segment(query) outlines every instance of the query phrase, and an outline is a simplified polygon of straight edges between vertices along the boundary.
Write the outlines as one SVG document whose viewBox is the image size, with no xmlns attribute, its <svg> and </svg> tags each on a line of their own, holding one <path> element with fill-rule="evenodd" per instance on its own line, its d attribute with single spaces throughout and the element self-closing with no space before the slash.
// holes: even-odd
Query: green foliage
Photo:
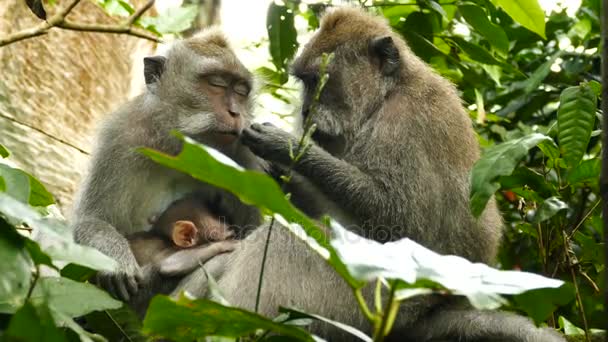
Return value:
<svg viewBox="0 0 608 342">
<path fill-rule="evenodd" d="M 488 201 L 495 192 L 501 187 L 497 181 L 500 176 L 510 175 L 513 171 L 519 162 L 528 152 L 532 148 L 541 142 L 551 140 L 551 138 L 541 134 L 535 133 L 530 135 L 488 148 L 481 159 L 475 165 L 471 174 L 471 207 L 472 211 L 475 216 L 480 216 Z"/>
<path fill-rule="evenodd" d="M 587 149 L 595 121 L 595 112 L 597 105 L 596 95 L 590 86 L 584 84 L 580 86 L 567 88 L 561 93 L 560 100 L 560 106 L 558 112 L 558 139 L 561 153 L 568 166 L 572 167 L 579 163 Z"/>
<path fill-rule="evenodd" d="M 163 296 L 156 296 L 152 301 L 144 322 L 144 331 L 155 338 L 169 337 L 176 341 L 189 341 L 196 340 L 203 336 L 241 337 L 255 334 L 259 329 L 288 337 L 293 341 L 314 341 L 312 336 L 298 327 L 274 322 L 267 318 L 245 310 L 225 306 L 209 300 L 190 300 L 183 296 L 175 301 Z"/>
<path fill-rule="evenodd" d="M 600 128 L 596 105 L 601 91 L 598 48 L 600 44 L 599 0 L 585 0 L 573 17 L 562 11 L 545 15 L 536 0 L 461 0 L 445 2 L 432 0 L 372 3 L 370 10 L 384 16 L 397 33 L 401 33 L 418 56 L 455 84 L 472 115 L 483 153 L 471 172 L 471 210 L 478 217 L 493 196 L 503 213 L 506 229 L 499 260 L 504 273 L 455 258 L 421 252 L 415 244 L 398 251 L 399 258 L 409 260 L 404 251 L 415 253 L 422 264 L 405 262 L 395 265 L 391 247 L 384 246 L 370 257 L 360 250 L 375 249 L 374 241 L 359 240 L 365 247 L 334 238 L 331 242 L 315 222 L 293 207 L 273 180 L 263 174 L 237 169 L 212 151 L 184 138 L 184 149 L 176 158 L 148 149 L 142 152 L 162 164 L 190 174 L 196 178 L 230 190 L 246 202 L 258 206 L 300 237 L 310 236 L 307 244 L 341 275 L 352 288 L 361 309 L 375 328 L 373 340 L 380 339 L 387 334 L 400 302 L 421 294 L 447 291 L 465 296 L 480 308 L 503 305 L 561 329 L 570 336 L 582 336 L 583 330 L 603 327 L 602 280 L 605 273 L 598 179 L 600 171 Z M 46 214 L 53 199 L 43 185 L 25 172 L 0 163 L 0 273 L 0 311 L 10 318 L 5 336 L 26 341 L 63 341 L 75 336 L 85 341 L 104 339 L 84 330 L 72 318 L 86 314 L 87 327 L 110 340 L 143 340 L 141 323 L 132 312 L 86 282 L 97 270 L 113 268 L 114 262 L 97 251 L 75 244 L 64 224 Z M 142 329 L 151 336 L 183 340 L 199 340 L 205 335 L 227 336 L 228 341 L 242 335 L 241 340 L 310 340 L 314 338 L 302 329 L 314 320 L 323 320 L 367 341 L 373 339 L 337 321 L 292 309 L 283 309 L 275 320 L 206 300 L 172 299 L 160 296 L 154 299 Z M 294 90 L 286 87 L 288 62 L 295 54 L 299 32 L 294 25 L 298 16 L 308 24 L 308 32 L 318 27 L 318 14 L 325 4 L 303 5 L 300 1 L 288 0 L 281 4 L 271 3 L 267 14 L 268 43 L 274 68 L 259 68 L 267 83 L 263 90 L 289 104 Z M 181 7 L 154 17 L 141 17 L 135 24 L 157 34 L 175 34 L 189 27 L 196 14 L 192 7 Z M 360 287 L 379 276 L 386 280 L 378 283 L 375 296 L 388 304 L 371 311 L 361 296 Z M 125 0 L 96 0 L 111 15 L 129 17 L 136 9 Z M 568 284 L 547 290 L 544 278 L 531 276 L 520 269 L 565 280 Z M 48 235 L 53 243 L 40 245 L 29 237 L 30 228 Z M 58 279 L 41 276 L 41 266 L 60 271 Z M 211 282 L 214 298 L 221 298 L 221 289 Z M 0 145 L 0 157 L 8 158 L 8 151 Z M 457 30 L 464 24 L 471 29 L 468 34 Z M 395 289 L 386 297 L 381 288 Z"/>
<path fill-rule="evenodd" d="M 155 17 L 144 17 L 139 20 L 137 24 L 150 31 L 161 35 L 170 34 L 177 34 L 186 30 L 191 27 L 198 13 L 198 6 L 194 5 L 187 5 L 180 7 L 171 7 L 166 10 Z"/>
<path fill-rule="evenodd" d="M 272 60 L 280 77 L 280 84 L 284 84 L 288 78 L 286 67 L 288 62 L 294 55 L 298 47 L 297 38 L 297 33 L 294 26 L 294 10 L 286 6 L 276 4 L 272 2 L 269 7 L 266 22 L 269 40 L 269 47 Z"/>
<path fill-rule="evenodd" d="M 536 33 L 545 39 L 545 14 L 536 0 L 492 0 L 495 4 L 499 6 L 516 21 L 528 29 Z"/>
</svg>

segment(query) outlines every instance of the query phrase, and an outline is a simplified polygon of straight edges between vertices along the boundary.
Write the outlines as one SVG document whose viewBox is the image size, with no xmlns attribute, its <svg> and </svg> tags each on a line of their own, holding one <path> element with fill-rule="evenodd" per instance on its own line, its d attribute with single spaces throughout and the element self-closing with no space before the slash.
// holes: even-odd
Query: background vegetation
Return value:
<svg viewBox="0 0 608 342">
<path fill-rule="evenodd" d="M 599 188 L 601 118 L 597 105 L 600 92 L 600 0 L 583 0 L 579 9 L 572 16 L 564 11 L 545 14 L 535 0 L 405 0 L 380 2 L 364 1 L 354 3 L 387 18 L 393 28 L 404 37 L 417 55 L 458 86 L 485 154 L 472 173 L 472 212 L 478 215 L 491 195 L 495 194 L 505 219 L 506 232 L 497 267 L 506 270 L 524 270 L 567 281 L 563 287 L 522 292 L 508 293 L 505 308 L 521 312 L 540 322 L 560 329 L 573 339 L 591 339 L 596 329 L 604 328 L 606 318 L 602 300 L 605 272 Z M 9 275 L 0 279 L 0 317 L 4 336 L 27 341 L 49 340 L 143 340 L 141 322 L 102 291 L 85 282 L 96 270 L 112 268 L 113 262 L 96 251 L 74 244 L 63 223 L 48 215 L 53 198 L 37 180 L 21 170 L 0 163 L 0 259 L 0 274 Z M 269 331 L 303 341 L 312 338 L 297 327 L 319 317 L 287 309 L 284 317 L 274 321 L 206 300 L 192 301 L 184 297 L 176 301 L 160 296 L 154 300 L 142 329 L 147 336 L 164 336 L 183 341 L 209 334 L 269 341 Z M 257 70 L 265 81 L 262 91 L 291 106 L 298 94 L 285 69 L 298 47 L 298 38 L 318 27 L 318 16 L 328 2 L 305 4 L 292 0 L 269 5 L 267 20 L 270 64 Z M 289 222 L 299 222 L 307 232 L 316 232 L 315 224 L 291 207 L 271 181 L 258 175 L 238 172 L 214 161 L 201 146 L 187 144 L 184 153 L 195 153 L 202 164 L 190 165 L 147 151 L 154 159 L 216 185 L 231 189 L 242 176 L 254 179 L 252 189 L 238 189 L 238 194 L 263 208 L 268 213 L 279 213 Z M 133 16 L 136 10 L 123 0 L 105 0 L 98 3 L 111 14 L 125 16 L 129 24 L 154 39 L 187 29 L 197 13 L 187 7 L 167 16 Z M 334 239 L 331 243 L 315 235 L 330 254 L 328 262 L 352 285 L 355 296 L 367 275 L 354 274 L 349 266 L 355 263 Z M 369 319 L 377 323 L 373 340 L 381 340 L 390 324 L 392 305 L 406 298 L 384 297 L 387 305 L 370 311 Z M 28 236 L 32 228 L 51 235 L 53 243 L 42 248 Z M 463 295 L 471 294 L 443 286 L 438 279 L 414 286 Z M 406 279 L 387 276 L 388 288 L 406 290 Z M 62 277 L 43 277 L 40 270 L 45 266 L 59 271 Z M 205 322 L 190 324 L 183 316 L 206 314 Z M 293 23 L 303 19 L 309 24 L 305 30 L 297 30 Z M 74 319 L 85 316 L 86 331 Z M 497 302 L 486 301 L 480 307 L 495 307 Z M 32 10 L 42 17 L 41 9 L 32 5 Z M 237 320 L 244 323 L 237 328 L 231 323 Z M 479 287 L 471 290 L 494 294 Z M 9 153 L 0 147 L 2 158 Z"/>
</svg>

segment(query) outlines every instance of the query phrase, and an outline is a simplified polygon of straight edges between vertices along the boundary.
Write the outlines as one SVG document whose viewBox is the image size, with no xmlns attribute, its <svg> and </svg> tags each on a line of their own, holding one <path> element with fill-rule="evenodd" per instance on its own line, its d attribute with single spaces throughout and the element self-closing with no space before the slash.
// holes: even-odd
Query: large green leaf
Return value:
<svg viewBox="0 0 608 342">
<path fill-rule="evenodd" d="M 563 158 L 569 167 L 574 167 L 579 163 L 587 149 L 595 121 L 595 113 L 597 100 L 594 90 L 585 83 L 584 83 L 579 86 L 571 87 L 564 89 L 560 96 L 560 105 L 558 111 L 558 141 Z"/>
<path fill-rule="evenodd" d="M 471 189 L 470 204 L 473 214 L 477 217 L 482 213 L 488 201 L 491 197 L 500 187 L 498 180 L 500 176 L 510 175 L 523 157 L 527 154 L 528 150 L 543 141 L 551 140 L 551 138 L 542 134 L 536 133 L 524 137 L 493 146 L 487 149 L 479 161 L 476 162 L 471 173 Z"/>
<path fill-rule="evenodd" d="M 549 74 L 551 70 L 550 68 L 561 55 L 563 51 L 559 50 L 554 54 L 546 61 L 542 64 L 532 73 L 528 79 L 520 83 L 516 86 L 523 88 L 525 93 L 528 94 L 532 92 L 537 90 L 542 83 Z"/>
<path fill-rule="evenodd" d="M 0 313 L 14 313 L 17 308 L 21 306 L 30 286 L 33 264 L 25 248 L 23 241 L 9 224 L 0 217 L 0 274 L 3 274 L 0 278 Z"/>
<path fill-rule="evenodd" d="M 566 178 L 569 183 L 573 185 L 578 184 L 596 184 L 598 179 L 599 179 L 601 167 L 601 158 L 594 158 L 592 159 L 584 160 L 575 167 L 569 171 Z"/>
<path fill-rule="evenodd" d="M 571 284 L 567 283 L 557 288 L 544 288 L 530 291 L 514 296 L 513 300 L 517 308 L 523 311 L 536 322 L 539 323 L 547 319 L 556 308 L 567 304 L 574 299 L 574 290 Z"/>
<path fill-rule="evenodd" d="M 286 66 L 288 61 L 292 58 L 298 47 L 297 34 L 294 24 L 294 16 L 293 11 L 286 6 L 277 4 L 273 1 L 269 6 L 266 22 L 269 40 L 269 48 L 273 63 L 278 71 L 282 74 L 286 76 Z M 283 77 L 282 83 L 287 82 L 287 77 Z"/>
<path fill-rule="evenodd" d="M 165 11 L 161 13 L 156 17 L 153 18 L 153 25 L 157 32 L 164 34 L 173 34 L 183 32 L 191 27 L 198 13 L 198 5 L 186 5 L 188 6 L 174 7 L 170 7 Z"/>
<path fill-rule="evenodd" d="M 165 296 L 156 296 L 152 300 L 144 321 L 143 332 L 155 338 L 169 338 L 178 342 L 198 340 L 203 337 L 210 336 L 240 337 L 252 334 L 261 329 L 281 335 L 290 337 L 293 341 L 315 341 L 310 334 L 298 327 L 278 323 L 257 314 L 240 309 L 225 306 L 209 300 L 190 300 L 183 296 L 177 300 L 173 300 Z"/>
<path fill-rule="evenodd" d="M 495 309 L 506 302 L 499 294 L 513 295 L 540 288 L 554 288 L 562 285 L 563 281 L 547 278 L 533 273 L 514 271 L 503 271 L 495 269 L 481 263 L 473 263 L 459 256 L 451 255 L 440 255 L 407 238 L 383 244 L 373 240 L 366 239 L 347 230 L 333 221 L 331 225 L 334 234 L 331 242 L 347 266 L 352 275 L 358 279 L 369 280 L 379 278 L 399 280 L 415 286 L 398 291 L 398 296 L 402 298 L 404 292 L 410 294 L 414 291 L 420 293 L 420 288 L 428 288 L 435 289 L 440 284 L 443 294 L 447 290 L 453 294 L 465 296 L 473 306 L 479 309 Z M 420 280 L 426 280 L 431 282 L 424 283 Z"/>
<path fill-rule="evenodd" d="M 124 304 L 122 307 L 114 310 L 95 311 L 85 316 L 87 322 L 87 326 L 93 331 L 104 336 L 110 341 L 116 341 L 143 342 L 148 340 L 141 331 L 142 327 L 142 323 L 135 312 Z"/>
<path fill-rule="evenodd" d="M 5 164 L 0 164 L 0 178 L 4 178 L 5 188 L 4 192 L 5 192 L 14 198 L 24 203 L 28 203 L 33 206 L 47 206 L 55 203 L 54 198 L 38 180 L 29 174 L 19 169 L 13 168 Z"/>
<path fill-rule="evenodd" d="M 507 35 L 501 27 L 491 22 L 488 18 L 488 16 L 482 8 L 473 4 L 466 4 L 458 6 L 459 11 L 466 21 L 478 32 L 487 39 L 492 46 L 504 56 L 508 53 L 509 47 L 509 41 Z"/>
<path fill-rule="evenodd" d="M 352 335 L 360 340 L 368 342 L 372 342 L 372 338 L 371 338 L 361 331 L 353 327 L 340 322 L 335 321 L 319 315 L 314 314 L 310 314 L 297 309 L 280 307 L 279 312 L 286 314 L 288 314 L 288 320 L 312 319 L 324 322 L 331 325 Z"/>
<path fill-rule="evenodd" d="M 31 228 L 38 230 L 45 235 L 45 243 L 42 247 L 42 251 L 52 257 L 54 262 L 62 261 L 74 263 L 98 270 L 112 270 L 117 266 L 114 260 L 93 248 L 77 244 L 74 241 L 71 233 L 65 226 L 64 222 L 54 219 L 42 216 L 30 207 L 22 203 L 3 193 L 0 193 L 0 213 L 4 215 L 10 222 L 16 224 L 25 223 Z"/>
<path fill-rule="evenodd" d="M 314 242 L 319 245 L 312 246 L 352 287 L 361 287 L 361 283 L 357 281 L 350 275 L 330 244 L 324 231 L 319 228 L 316 223 L 291 204 L 286 198 L 278 184 L 270 177 L 262 173 L 240 169 L 232 160 L 217 151 L 197 143 L 193 140 L 177 133 L 175 134 L 184 141 L 184 146 L 181 152 L 175 157 L 149 149 L 140 149 L 139 151 L 158 163 L 189 174 L 195 178 L 215 186 L 226 189 L 240 198 L 243 202 L 254 205 L 267 212 L 278 214 L 277 218 L 291 231 L 303 229 L 311 239 L 304 239 L 309 245 Z"/>
<path fill-rule="evenodd" d="M 457 46 L 461 48 L 463 52 L 467 54 L 469 58 L 478 62 L 490 65 L 499 65 L 504 64 L 500 61 L 487 50 L 480 46 L 473 43 L 467 41 L 461 37 L 453 36 L 448 39 L 453 41 Z"/>
<path fill-rule="evenodd" d="M 568 209 L 568 205 L 559 198 L 554 196 L 547 199 L 539 206 L 533 219 L 533 223 L 539 223 L 547 220 L 551 218 L 561 211 Z"/>
<path fill-rule="evenodd" d="M 56 324 L 49 308 L 45 305 L 35 305 L 27 303 L 19 309 L 11 319 L 7 330 L 5 334 L 6 341 L 12 341 L 35 342 L 39 341 L 60 342 L 68 341 L 64 332 Z"/>
<path fill-rule="evenodd" d="M 495 2 L 512 18 L 527 29 L 540 35 L 541 37 L 546 38 L 545 33 L 545 15 L 537 0 L 496 0 Z"/>
<path fill-rule="evenodd" d="M 32 303 L 36 304 L 44 302 L 50 307 L 68 317 L 79 317 L 94 311 L 120 308 L 124 304 L 114 299 L 107 293 L 95 286 L 89 283 L 82 283 L 61 277 L 41 277 L 37 282 L 31 297 Z"/>
</svg>

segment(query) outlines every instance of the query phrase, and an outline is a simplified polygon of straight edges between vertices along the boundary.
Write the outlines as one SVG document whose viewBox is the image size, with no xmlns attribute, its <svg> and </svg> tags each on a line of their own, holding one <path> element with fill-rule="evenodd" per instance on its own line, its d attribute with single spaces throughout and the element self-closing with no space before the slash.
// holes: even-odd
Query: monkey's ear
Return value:
<svg viewBox="0 0 608 342">
<path fill-rule="evenodd" d="M 156 82 L 161 76 L 164 70 L 165 66 L 166 58 L 163 56 L 154 56 L 150 57 L 144 57 L 144 72 L 145 82 L 147 86 L 148 86 Z"/>
<path fill-rule="evenodd" d="M 393 39 L 389 36 L 385 36 L 372 39 L 370 43 L 370 48 L 372 55 L 378 58 L 380 62 L 380 67 L 382 74 L 387 75 L 385 76 L 391 75 L 398 71 L 401 62 L 398 48 L 395 45 Z"/>
</svg>

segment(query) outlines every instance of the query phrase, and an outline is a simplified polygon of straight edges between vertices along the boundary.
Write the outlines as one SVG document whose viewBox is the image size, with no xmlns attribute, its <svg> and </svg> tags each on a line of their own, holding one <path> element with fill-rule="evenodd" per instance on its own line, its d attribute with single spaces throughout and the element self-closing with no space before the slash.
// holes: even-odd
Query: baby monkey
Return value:
<svg viewBox="0 0 608 342">
<path fill-rule="evenodd" d="M 229 239 L 234 235 L 226 221 L 226 217 L 219 215 L 219 198 L 212 203 L 206 203 L 193 193 L 171 204 L 157 219 L 153 219 L 153 225 L 150 231 L 132 234 L 128 238 L 131 248 L 138 263 L 142 267 L 149 265 L 157 268 L 162 276 L 177 276 L 189 273 L 200 265 L 216 255 L 234 250 L 236 241 Z"/>
</svg>

